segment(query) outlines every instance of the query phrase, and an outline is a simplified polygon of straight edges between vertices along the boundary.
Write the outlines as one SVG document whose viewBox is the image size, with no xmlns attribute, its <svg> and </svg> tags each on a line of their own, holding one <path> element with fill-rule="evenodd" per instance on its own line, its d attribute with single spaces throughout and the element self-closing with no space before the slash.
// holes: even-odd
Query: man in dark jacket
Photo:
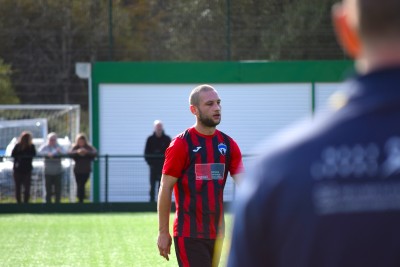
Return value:
<svg viewBox="0 0 400 267">
<path fill-rule="evenodd" d="M 237 196 L 236 211 L 228 267 L 253 266 L 284 267 L 349 267 L 400 266 L 400 203 L 399 199 L 400 185 L 400 29 L 400 0 L 342 0 L 333 9 L 334 24 L 340 41 L 347 53 L 355 58 L 357 75 L 343 85 L 342 90 L 333 96 L 325 113 L 316 113 L 312 121 L 287 130 L 260 147 L 262 154 L 241 184 Z"/>
<path fill-rule="evenodd" d="M 154 120 L 154 133 L 147 138 L 145 149 L 145 159 L 150 168 L 150 202 L 155 202 L 155 191 L 156 181 L 159 184 L 161 176 L 162 170 L 163 165 L 165 157 L 164 158 L 165 151 L 168 147 L 171 141 L 170 137 L 164 133 L 162 121 L 158 120 Z"/>
</svg>

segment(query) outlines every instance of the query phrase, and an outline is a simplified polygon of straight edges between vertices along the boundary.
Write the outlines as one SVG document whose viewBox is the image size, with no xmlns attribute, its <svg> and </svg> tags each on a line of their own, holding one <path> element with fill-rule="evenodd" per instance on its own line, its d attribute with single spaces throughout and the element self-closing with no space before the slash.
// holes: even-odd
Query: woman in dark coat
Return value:
<svg viewBox="0 0 400 267">
<path fill-rule="evenodd" d="M 80 203 L 83 203 L 85 196 L 85 185 L 89 178 L 91 171 L 91 163 L 97 154 L 97 150 L 92 146 L 88 142 L 86 136 L 83 134 L 79 134 L 76 138 L 75 143 L 70 152 L 70 156 L 75 160 L 74 172 L 77 185 L 77 196 Z"/>
<path fill-rule="evenodd" d="M 11 156 L 14 158 L 13 173 L 15 184 L 15 195 L 17 203 L 21 203 L 21 190 L 24 186 L 24 197 L 23 199 L 24 203 L 28 203 L 30 196 L 31 176 L 33 167 L 32 166 L 32 161 L 34 156 L 36 156 L 36 151 L 35 147 L 32 143 L 32 133 L 25 131 L 21 133 L 21 134 L 17 143 L 12 151 Z"/>
</svg>

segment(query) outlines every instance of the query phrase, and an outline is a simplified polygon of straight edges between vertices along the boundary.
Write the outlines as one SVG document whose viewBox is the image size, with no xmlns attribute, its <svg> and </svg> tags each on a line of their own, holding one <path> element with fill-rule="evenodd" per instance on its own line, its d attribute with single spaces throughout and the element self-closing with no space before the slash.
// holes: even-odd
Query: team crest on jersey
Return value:
<svg viewBox="0 0 400 267">
<path fill-rule="evenodd" d="M 224 143 L 220 143 L 219 145 L 218 143 L 218 149 L 221 154 L 221 155 L 225 156 L 227 152 L 227 147 Z"/>
</svg>

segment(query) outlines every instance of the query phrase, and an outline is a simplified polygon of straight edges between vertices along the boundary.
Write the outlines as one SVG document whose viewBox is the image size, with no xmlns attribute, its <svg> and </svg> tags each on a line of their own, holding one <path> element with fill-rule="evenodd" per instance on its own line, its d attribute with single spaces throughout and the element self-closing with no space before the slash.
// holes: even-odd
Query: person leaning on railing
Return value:
<svg viewBox="0 0 400 267">
<path fill-rule="evenodd" d="M 14 159 L 13 170 L 13 175 L 15 183 L 15 195 L 17 203 L 21 203 L 21 191 L 22 185 L 24 188 L 24 195 L 23 202 L 28 204 L 30 197 L 31 176 L 33 167 L 32 166 L 32 160 L 35 155 L 36 157 L 36 151 L 35 147 L 32 143 L 32 134 L 27 131 L 23 131 L 20 135 L 17 143 L 13 149 L 11 155 Z"/>
<path fill-rule="evenodd" d="M 85 185 L 89 178 L 91 171 L 91 163 L 97 155 L 97 150 L 93 146 L 89 144 L 85 135 L 81 133 L 76 138 L 75 143 L 69 153 L 69 155 L 75 160 L 74 172 L 77 185 L 77 195 L 79 203 L 83 203 L 85 196 Z"/>
<path fill-rule="evenodd" d="M 46 191 L 46 203 L 51 203 L 53 186 L 54 186 L 55 196 L 55 202 L 60 204 L 61 194 L 61 183 L 63 168 L 62 170 L 61 157 L 66 153 L 61 145 L 58 144 L 57 139 L 57 134 L 53 132 L 47 135 L 47 141 L 39 150 L 39 155 L 45 156 L 44 164 L 44 168 Z"/>
</svg>

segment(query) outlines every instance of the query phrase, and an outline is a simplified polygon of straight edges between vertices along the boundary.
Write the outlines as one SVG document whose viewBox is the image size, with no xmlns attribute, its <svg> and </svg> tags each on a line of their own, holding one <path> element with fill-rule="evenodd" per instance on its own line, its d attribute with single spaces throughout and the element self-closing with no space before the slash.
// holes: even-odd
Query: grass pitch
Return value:
<svg viewBox="0 0 400 267">
<path fill-rule="evenodd" d="M 156 213 L 101 213 L 97 214 L 34 214 L 0 215 L 0 258 L 1 266 L 16 266 L 20 267 L 31 266 L 102 266 L 106 267 L 113 266 L 177 266 L 174 248 L 172 246 L 170 261 L 167 261 L 159 255 L 157 247 L 158 221 Z M 227 241 L 225 239 L 220 266 L 224 266 L 226 262 Z M 227 229 L 229 229 L 230 216 L 226 215 Z M 172 226 L 172 215 L 170 223 Z"/>
</svg>

